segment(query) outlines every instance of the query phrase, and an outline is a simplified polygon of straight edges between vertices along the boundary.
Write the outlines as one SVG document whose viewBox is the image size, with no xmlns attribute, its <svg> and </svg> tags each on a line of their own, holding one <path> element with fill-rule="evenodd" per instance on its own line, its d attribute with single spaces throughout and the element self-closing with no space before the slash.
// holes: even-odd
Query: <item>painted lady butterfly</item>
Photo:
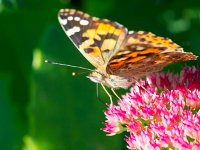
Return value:
<svg viewBox="0 0 200 150">
<path fill-rule="evenodd" d="M 127 88 L 134 82 L 138 79 L 151 73 L 159 71 L 164 67 L 169 64 L 181 61 L 194 60 L 198 57 L 189 52 L 184 52 L 182 48 L 171 40 L 167 38 L 157 36 L 150 32 L 138 31 L 128 31 L 125 27 L 118 23 L 105 19 L 100 19 L 89 15 L 80 11 L 72 9 L 61 9 L 58 14 L 58 18 L 61 25 L 67 35 L 74 44 L 83 55 L 96 69 L 87 77 L 93 81 L 93 82 L 100 83 L 109 87 L 113 89 L 120 88 Z"/>
</svg>

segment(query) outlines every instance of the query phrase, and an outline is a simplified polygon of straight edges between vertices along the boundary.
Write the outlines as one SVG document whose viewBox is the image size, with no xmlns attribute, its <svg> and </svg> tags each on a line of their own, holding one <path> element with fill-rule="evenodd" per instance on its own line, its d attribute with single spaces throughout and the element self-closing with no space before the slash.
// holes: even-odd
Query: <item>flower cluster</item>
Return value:
<svg viewBox="0 0 200 150">
<path fill-rule="evenodd" d="M 123 96 L 122 99 L 118 100 L 117 105 L 110 104 L 105 112 L 106 117 L 105 126 L 103 129 L 107 134 L 111 136 L 125 131 L 129 132 L 125 139 L 129 149 L 145 149 L 149 150 L 154 149 L 182 149 L 187 150 L 191 149 L 195 150 L 200 149 L 200 113 L 199 109 L 200 103 L 200 69 L 193 67 L 185 67 L 180 74 L 166 73 L 155 73 L 147 77 L 146 81 L 140 81 L 131 88 L 130 92 Z"/>
</svg>

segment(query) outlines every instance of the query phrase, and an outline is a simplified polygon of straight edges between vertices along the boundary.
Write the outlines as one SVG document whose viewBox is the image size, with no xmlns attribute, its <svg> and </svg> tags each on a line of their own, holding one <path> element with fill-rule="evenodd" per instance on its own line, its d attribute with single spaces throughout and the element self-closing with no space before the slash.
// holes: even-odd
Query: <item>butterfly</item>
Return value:
<svg viewBox="0 0 200 150">
<path fill-rule="evenodd" d="M 92 71 L 88 78 L 95 83 L 99 83 L 104 86 L 104 85 L 113 89 L 123 88 L 127 88 L 136 81 L 140 78 L 146 76 L 151 73 L 160 71 L 167 65 L 181 61 L 194 60 L 198 57 L 190 52 L 184 52 L 182 48 L 170 39 L 163 37 L 157 36 L 150 32 L 140 31 L 128 31 L 126 27 L 116 22 L 105 19 L 100 19 L 96 17 L 91 16 L 86 13 L 77 10 L 71 9 L 61 9 L 58 14 L 58 19 L 64 31 L 69 38 L 74 44 L 77 48 L 82 54 L 96 69 Z"/>
</svg>

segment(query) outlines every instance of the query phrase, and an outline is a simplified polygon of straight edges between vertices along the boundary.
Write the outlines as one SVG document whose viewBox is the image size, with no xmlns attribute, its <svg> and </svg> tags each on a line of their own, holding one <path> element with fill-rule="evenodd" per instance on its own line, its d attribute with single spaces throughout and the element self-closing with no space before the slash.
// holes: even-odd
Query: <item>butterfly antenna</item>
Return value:
<svg viewBox="0 0 200 150">
<path fill-rule="evenodd" d="M 52 61 L 46 60 L 45 59 L 45 63 L 50 64 L 62 66 L 74 68 L 77 68 L 90 71 L 94 71 L 94 70 L 87 68 L 73 65 L 65 64 Z"/>
<path fill-rule="evenodd" d="M 87 73 L 90 71 L 85 71 L 83 72 L 72 72 L 72 76 L 76 76 Z"/>
</svg>

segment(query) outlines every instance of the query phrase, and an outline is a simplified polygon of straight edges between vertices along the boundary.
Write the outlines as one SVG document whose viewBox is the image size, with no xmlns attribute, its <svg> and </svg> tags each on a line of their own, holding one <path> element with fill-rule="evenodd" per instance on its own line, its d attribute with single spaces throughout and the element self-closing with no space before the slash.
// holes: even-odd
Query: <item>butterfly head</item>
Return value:
<svg viewBox="0 0 200 150">
<path fill-rule="evenodd" d="M 101 72 L 97 70 L 93 70 L 95 71 L 92 71 L 92 73 L 86 77 L 89 78 L 92 82 L 99 83 L 103 83 L 104 79 L 105 81 L 106 76 Z"/>
<path fill-rule="evenodd" d="M 117 89 L 118 88 L 127 88 L 134 82 L 133 78 L 122 77 L 118 76 L 105 73 L 102 72 L 98 70 L 93 71 L 89 76 L 86 77 L 88 78 L 92 81 L 96 83 L 100 83 L 107 86 L 111 88 Z"/>
</svg>

